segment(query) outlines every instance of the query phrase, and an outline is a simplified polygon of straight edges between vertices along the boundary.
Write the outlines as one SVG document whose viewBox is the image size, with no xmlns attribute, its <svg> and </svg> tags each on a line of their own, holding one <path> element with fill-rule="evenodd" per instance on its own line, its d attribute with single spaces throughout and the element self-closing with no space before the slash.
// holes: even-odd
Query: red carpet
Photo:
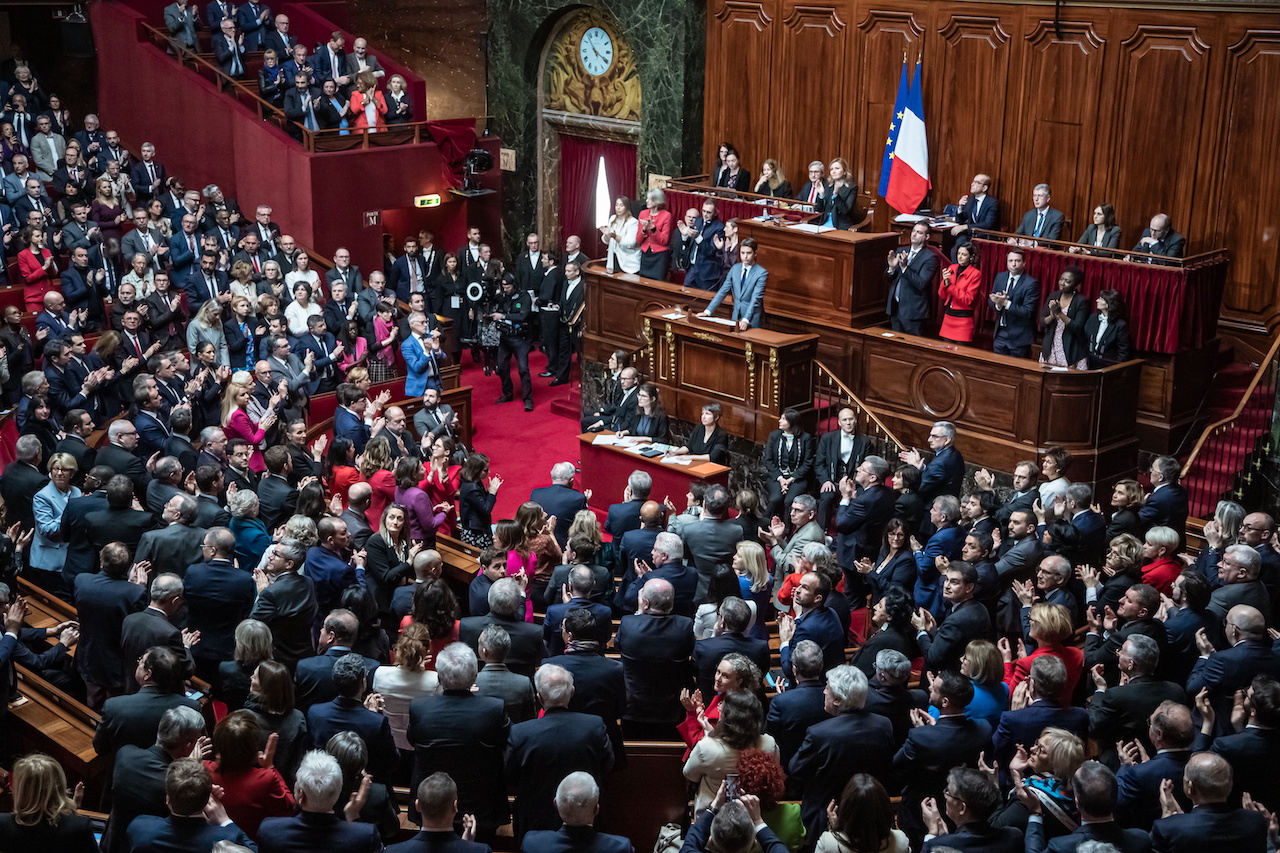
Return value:
<svg viewBox="0 0 1280 853">
<path fill-rule="evenodd" d="M 578 462 L 578 421 L 552 414 L 551 403 L 556 400 L 567 400 L 576 389 L 577 371 L 575 366 L 572 385 L 549 388 L 550 379 L 536 376 L 545 369 L 546 357 L 536 350 L 530 354 L 530 367 L 533 383 L 534 411 L 525 413 L 520 395 L 520 385 L 513 358 L 511 368 L 515 400 L 498 406 L 494 401 L 501 395 L 501 383 L 497 375 L 485 377 L 481 367 L 473 364 L 468 354 L 464 353 L 462 384 L 472 386 L 474 449 L 489 455 L 491 471 L 503 479 L 493 517 L 495 521 L 513 517 L 520 504 L 527 500 L 532 489 L 550 484 L 550 470 L 555 463 L 563 461 Z"/>
</svg>

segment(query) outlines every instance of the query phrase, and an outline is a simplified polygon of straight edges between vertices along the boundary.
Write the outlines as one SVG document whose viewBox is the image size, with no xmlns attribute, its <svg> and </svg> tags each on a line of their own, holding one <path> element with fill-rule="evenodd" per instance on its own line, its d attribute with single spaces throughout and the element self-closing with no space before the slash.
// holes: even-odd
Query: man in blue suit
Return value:
<svg viewBox="0 0 1280 853">
<path fill-rule="evenodd" d="M 1160 794 L 1163 781 L 1170 780 L 1173 784 L 1173 794 L 1183 808 L 1191 807 L 1183 792 L 1183 781 L 1185 768 L 1192 755 L 1194 729 L 1190 708 L 1175 701 L 1168 700 L 1160 704 L 1150 715 L 1146 738 L 1151 746 L 1145 747 L 1136 741 L 1121 744 L 1123 751 L 1117 777 L 1117 793 L 1116 816 L 1124 826 L 1146 828 L 1161 816 Z M 1145 750 L 1151 757 L 1143 760 Z"/>
<path fill-rule="evenodd" d="M 308 386 L 308 393 L 312 395 L 334 391 L 339 383 L 339 364 L 344 353 L 343 345 L 335 340 L 334 335 L 326 331 L 326 324 L 322 315 L 311 315 L 308 319 L 308 333 L 300 337 L 292 348 L 292 352 L 301 359 L 305 359 L 307 351 L 313 353 L 314 378 Z"/>
<path fill-rule="evenodd" d="M 950 495 L 940 495 L 930 503 L 927 528 L 934 531 L 922 548 L 916 539 L 913 548 L 917 574 L 913 590 L 914 599 L 924 611 L 930 614 L 931 619 L 940 620 L 945 612 L 947 599 L 942 584 L 941 570 L 938 563 L 939 556 L 951 560 L 959 560 L 967 531 L 957 523 L 960 517 L 960 505 L 958 500 Z M 964 648 L 954 649 L 947 643 L 948 650 L 942 657 L 958 666 L 959 654 Z"/>
<path fill-rule="evenodd" d="M 945 850 L 961 853 L 1023 853 L 1023 834 L 1014 826 L 991 826 L 990 818 L 1001 804 L 1000 789 L 980 772 L 966 767 L 955 767 L 945 777 L 945 789 L 940 797 L 930 798 L 923 804 L 923 825 L 912 829 L 917 834 L 926 829 L 933 837 L 923 843 L 922 853 Z M 955 825 L 955 832 L 948 832 L 948 820 Z"/>
<path fill-rule="evenodd" d="M 1167 526 L 1182 534 L 1185 546 L 1185 531 L 1189 510 L 1187 489 L 1179 483 L 1181 466 L 1177 459 L 1171 456 L 1159 456 L 1152 461 L 1148 473 L 1153 489 L 1138 512 L 1144 532 L 1154 526 Z"/>
<path fill-rule="evenodd" d="M 359 735 L 366 745 L 368 752 L 367 770 L 376 782 L 389 784 L 398 759 L 398 753 L 391 732 L 389 722 L 383 714 L 366 708 L 362 703 L 368 681 L 368 660 L 355 653 L 349 653 L 338 658 L 332 665 L 332 679 L 337 695 L 333 700 L 311 706 L 307 713 L 307 732 L 310 743 L 318 746 L 327 743 L 331 736 L 340 732 L 351 731 Z"/>
<path fill-rule="evenodd" d="M 989 300 L 997 315 L 992 351 L 996 354 L 1025 358 L 1029 356 L 1035 332 L 1036 318 L 1040 297 L 1039 282 L 1025 271 L 1025 251 L 1012 246 L 1007 253 L 1006 269 L 995 276 L 989 296 Z"/>
<path fill-rule="evenodd" d="M 662 579 L 671 583 L 674 591 L 673 613 L 692 618 L 695 610 L 694 604 L 698 580 L 698 574 L 695 568 L 684 564 L 684 545 L 679 536 L 665 531 L 656 535 L 649 562 L 641 561 L 636 565 L 624 567 L 625 572 L 634 573 L 637 577 L 622 595 L 621 609 L 625 612 L 635 613 L 639 605 L 639 593 L 642 586 L 655 579 Z"/>
<path fill-rule="evenodd" d="M 682 235 L 692 243 L 690 264 L 685 277 L 685 285 L 692 288 L 709 290 L 718 286 L 721 268 L 716 259 L 716 240 L 723 237 L 724 222 L 717 217 L 717 203 L 712 199 L 704 199 L 702 206 L 702 216 L 694 220 L 693 226 L 685 225 L 683 221 L 678 224 Z"/>
<path fill-rule="evenodd" d="M 1267 847 L 1268 821 L 1264 815 L 1253 810 L 1232 807 L 1227 803 L 1232 787 L 1232 767 L 1221 755 L 1201 752 L 1191 758 L 1184 773 L 1183 789 L 1193 804 L 1191 811 L 1169 815 L 1154 822 L 1151 830 L 1152 850 L 1156 853 L 1198 853 L 1211 849 L 1247 851 L 1264 851 Z"/>
<path fill-rule="evenodd" d="M 811 572 L 804 575 L 793 592 L 793 604 L 802 611 L 798 617 L 782 615 L 777 618 L 780 641 L 781 670 L 790 687 L 796 685 L 795 674 L 791 665 L 792 646 L 804 640 L 812 640 L 822 649 L 825 671 L 844 662 L 847 626 L 841 625 L 837 616 L 825 603 L 832 590 L 831 581 L 824 572 Z"/>
<path fill-rule="evenodd" d="M 557 788 L 554 801 L 562 825 L 557 831 L 533 831 L 525 834 L 521 847 L 522 853 L 633 853 L 632 843 L 625 837 L 598 832 L 593 826 L 599 811 L 599 786 L 589 773 L 577 771 L 564 777 Z M 389 848 L 397 853 L 417 853 L 412 851 Z"/>
<path fill-rule="evenodd" d="M 1201 690 L 1206 690 L 1215 710 L 1217 719 L 1214 734 L 1220 736 L 1232 733 L 1230 718 L 1236 692 L 1248 688 L 1256 675 L 1264 675 L 1280 679 L 1280 657 L 1274 653 L 1266 631 L 1266 621 L 1258 609 L 1248 605 L 1237 605 L 1228 610 L 1224 627 L 1225 635 L 1230 647 L 1222 651 L 1215 651 L 1204 633 L 1196 636 L 1201 655 L 1196 662 L 1186 686 L 1189 696 L 1198 696 Z"/>
<path fill-rule="evenodd" d="M 161 853 L 165 851 L 208 851 L 221 840 L 252 848 L 253 843 L 229 817 L 219 801 L 215 799 L 211 808 L 205 809 L 210 803 L 212 784 L 210 773 L 198 758 L 181 758 L 169 764 L 165 774 L 165 796 L 170 813 L 168 817 L 141 814 L 131 822 L 127 830 L 127 848 L 138 853 Z"/>
<path fill-rule="evenodd" d="M 1099 513 L 1092 510 L 1093 490 L 1087 483 L 1073 483 L 1066 488 L 1065 510 L 1061 517 L 1068 518 L 1079 537 L 1079 547 L 1085 564 L 1092 566 L 1102 565 L 1107 550 L 1106 519 Z"/>
<path fill-rule="evenodd" d="M 318 628 L 320 614 L 326 614 L 338 607 L 342 592 L 357 582 L 356 564 L 363 566 L 363 556 L 357 555 L 349 559 L 351 540 L 345 521 L 330 517 L 325 517 L 320 520 L 317 530 L 319 541 L 317 545 L 308 549 L 303 574 L 314 582 L 318 606 L 316 627 Z"/>
<path fill-rule="evenodd" d="M 648 501 L 652 487 L 652 476 L 643 470 L 635 470 L 628 476 L 628 484 L 624 490 L 622 502 L 609 505 L 604 528 L 616 542 L 630 531 L 638 529 L 642 526 L 641 512 L 644 504 Z"/>
<path fill-rule="evenodd" d="M 184 285 L 188 300 L 188 305 L 192 307 L 193 313 L 208 300 L 223 301 L 219 298 L 230 293 L 226 272 L 217 269 L 217 254 L 210 251 L 200 254 L 198 266 L 193 267 L 185 278 Z M 174 241 L 179 238 L 175 234 Z"/>
<path fill-rule="evenodd" d="M 969 192 L 960 198 L 958 204 L 959 210 L 956 216 L 957 224 L 949 232 L 955 240 L 955 247 L 966 244 L 980 231 L 996 230 L 998 223 L 998 201 L 988 194 L 992 180 L 988 174 L 978 174 L 972 179 Z"/>
<path fill-rule="evenodd" d="M 551 485 L 533 489 L 530 494 L 530 500 L 539 504 L 548 515 L 556 518 L 554 534 L 562 549 L 567 542 L 569 530 L 577 513 L 586 508 L 590 492 L 582 493 L 573 488 L 575 465 L 570 462 L 559 462 L 554 465 L 550 473 Z"/>
<path fill-rule="evenodd" d="M 1061 240 L 1064 223 L 1064 214 L 1050 206 L 1051 194 L 1049 185 L 1043 183 L 1035 186 L 1033 190 L 1033 208 L 1025 214 L 1015 233 L 1024 236 L 1022 240 L 1010 237 L 1009 242 L 1016 242 L 1021 245 L 1035 246 L 1037 240 Z"/>
<path fill-rule="evenodd" d="M 757 242 L 752 238 L 746 238 L 739 243 L 739 262 L 733 265 L 715 296 L 700 316 L 711 317 L 725 297 L 732 292 L 734 304 L 730 319 L 736 322 L 738 329 L 744 331 L 748 328 L 760 328 L 763 314 L 763 299 L 767 283 L 768 271 L 756 262 Z"/>
<path fill-rule="evenodd" d="M 413 807 L 421 817 L 421 831 L 407 841 L 388 846 L 385 853 L 491 853 L 490 846 L 472 841 L 473 832 L 464 831 L 465 838 L 459 836 L 455 830 L 455 820 L 458 810 L 458 787 L 446 772 L 435 772 L 421 781 L 417 788 Z"/>
<path fill-rule="evenodd" d="M 1244 792 L 1273 812 L 1280 804 L 1280 780 L 1274 770 L 1280 764 L 1280 682 L 1268 676 L 1256 676 L 1246 692 L 1244 704 L 1248 714 L 1244 731 L 1214 739 L 1210 750 L 1228 759 L 1233 769 L 1233 803 L 1239 802 Z M 1204 749 L 1215 724 L 1213 706 L 1206 700 L 1198 703 L 1204 722 L 1195 745 L 1197 749 Z"/>
<path fill-rule="evenodd" d="M 939 266 L 938 258 L 928 245 L 929 225 L 922 220 L 913 226 L 910 236 L 910 246 L 890 252 L 885 277 L 889 291 L 886 309 L 893 330 L 913 335 L 922 334 L 922 322 L 929 316 L 929 296 L 935 286 L 934 282 Z"/>
<path fill-rule="evenodd" d="M 1040 655 L 1035 658 L 1028 679 L 1028 701 L 1024 707 L 1003 712 L 992 739 L 995 757 L 1002 767 L 1007 767 L 1019 744 L 1030 750 L 1046 727 L 1058 727 L 1073 733 L 1084 741 L 1088 740 L 1089 728 L 1088 713 L 1082 708 L 1066 705 L 1063 701 L 1067 679 L 1066 667 L 1061 659 L 1052 655 Z"/>
<path fill-rule="evenodd" d="M 336 609 L 326 615 L 318 637 L 320 654 L 302 659 L 297 662 L 294 680 L 296 687 L 296 706 L 305 713 L 312 705 L 331 701 L 340 694 L 334 680 L 334 666 L 339 659 L 351 653 L 359 627 L 358 621 L 350 610 Z M 364 658 L 367 675 L 370 681 L 379 664 L 375 659 Z"/>
<path fill-rule="evenodd" d="M 168 254 L 171 266 L 171 281 L 185 284 L 188 274 L 193 270 L 201 256 L 200 239 L 196 232 L 197 218 L 194 213 L 184 212 L 180 221 L 180 227 L 169 240 L 169 250 Z M 203 304 L 203 299 L 193 305 Z"/>
<path fill-rule="evenodd" d="M 927 502 L 940 495 L 960 496 L 965 472 L 964 458 L 955 447 L 956 426 L 950 421 L 938 421 L 932 425 L 928 438 L 928 444 L 935 456 L 926 464 L 920 451 L 915 449 L 900 452 L 900 460 L 921 469 L 921 483 L 918 491 L 922 499 Z"/>
<path fill-rule="evenodd" d="M 428 322 L 425 314 L 416 311 L 408 319 L 411 335 L 401 343 L 401 351 L 406 364 L 407 374 L 405 382 L 405 395 L 410 396 L 421 396 L 427 387 L 439 390 L 443 388 L 439 369 L 441 364 L 447 361 L 447 353 L 442 349 L 439 330 L 428 330 Z"/>
<path fill-rule="evenodd" d="M 543 625 L 543 637 L 550 655 L 564 655 L 565 645 L 561 629 L 565 616 L 574 608 L 583 608 L 592 614 L 596 623 L 596 636 L 602 638 L 601 642 L 607 644 L 612 628 L 612 611 L 607 605 L 590 600 L 595 586 L 595 577 L 590 568 L 578 564 L 569 570 L 568 577 L 569 600 L 547 607 Z"/>
<path fill-rule="evenodd" d="M 188 567 L 184 579 L 184 597 L 188 610 L 188 628 L 200 632 L 201 641 L 191 648 L 198 673 L 207 679 L 214 677 L 221 662 L 233 659 L 235 650 L 234 633 L 240 622 L 248 617 L 256 598 L 256 588 L 251 574 L 232 563 L 237 539 L 227 527 L 209 528 L 204 535 L 202 547 L 206 561 Z"/>
<path fill-rule="evenodd" d="M 841 498 L 835 517 L 837 534 L 836 547 L 839 565 L 844 568 L 846 591 L 865 590 L 865 583 L 855 571 L 856 564 L 863 558 L 875 560 L 878 556 L 885 527 L 894 516 L 897 493 L 884 483 L 890 472 L 888 461 L 881 457 L 869 455 L 859 463 L 853 478 L 844 478 L 838 483 Z"/>
<path fill-rule="evenodd" d="M 348 811 L 352 820 L 345 820 L 334 811 L 342 788 L 342 770 L 336 759 L 326 753 L 316 750 L 305 755 L 295 775 L 293 790 L 300 812 L 297 816 L 286 818 L 277 817 L 264 819 L 258 831 L 259 850 L 263 853 L 309 853 L 320 850 L 342 850 L 348 853 L 377 853 L 382 850 L 382 843 L 375 825 L 354 820 L 359 809 Z"/>
<path fill-rule="evenodd" d="M 786 769 L 804 741 L 810 726 L 830 718 L 825 709 L 822 649 L 810 639 L 793 644 L 791 660 L 796 685 L 776 695 L 771 701 L 765 723 L 765 732 L 773 737 L 778 748 L 780 765 Z M 787 799 L 799 799 L 799 787 L 788 778 Z"/>
<path fill-rule="evenodd" d="M 268 7 L 253 0 L 249 1 L 239 8 L 236 15 L 236 23 L 239 29 L 243 34 L 243 46 L 246 52 L 255 52 L 261 50 L 263 36 L 268 28 L 267 22 L 272 18 Z"/>
<path fill-rule="evenodd" d="M 945 670 L 959 672 L 962 655 L 969 642 L 978 639 L 990 640 L 993 635 L 989 612 L 985 606 L 974 598 L 977 582 L 977 570 L 973 565 L 958 562 L 949 566 L 943 580 L 942 599 L 949 608 L 939 626 L 935 621 L 935 615 L 923 606 L 912 617 L 912 622 L 917 631 L 917 640 L 927 671 L 936 673 Z M 939 531 L 930 543 L 952 530 L 959 530 L 962 544 L 964 532 L 961 528 L 949 527 Z M 918 558 L 926 551 L 919 551 Z"/>
<path fill-rule="evenodd" d="M 363 453 L 366 446 L 371 437 L 371 429 L 364 419 L 364 413 L 367 406 L 367 396 L 359 387 L 348 383 L 343 383 L 337 387 L 337 398 L 338 406 L 334 412 L 333 433 L 334 437 L 346 437 L 352 441 L 357 454 Z"/>
</svg>

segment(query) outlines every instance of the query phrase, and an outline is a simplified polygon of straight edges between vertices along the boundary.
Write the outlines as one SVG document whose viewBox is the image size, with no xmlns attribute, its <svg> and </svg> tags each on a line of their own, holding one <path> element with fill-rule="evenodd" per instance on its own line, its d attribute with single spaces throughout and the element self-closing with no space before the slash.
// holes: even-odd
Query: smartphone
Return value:
<svg viewBox="0 0 1280 853">
<path fill-rule="evenodd" d="M 741 794 L 739 786 L 739 774 L 735 773 L 731 773 L 726 775 L 726 796 L 728 800 L 736 800 L 740 798 Z"/>
</svg>

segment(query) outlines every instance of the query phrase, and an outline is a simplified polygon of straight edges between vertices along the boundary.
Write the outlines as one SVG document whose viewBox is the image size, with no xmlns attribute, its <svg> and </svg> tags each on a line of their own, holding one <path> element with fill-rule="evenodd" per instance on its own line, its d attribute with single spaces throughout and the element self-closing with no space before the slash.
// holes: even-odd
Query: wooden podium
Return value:
<svg viewBox="0 0 1280 853">
<path fill-rule="evenodd" d="M 818 335 L 790 335 L 763 329 L 737 330 L 733 327 L 675 309 L 658 309 L 642 312 L 642 334 L 648 346 L 647 374 L 663 388 L 663 402 L 670 415 L 697 424 L 703 404 L 714 401 L 722 405 L 721 425 L 729 432 L 762 444 L 777 426 L 778 415 L 789 406 L 807 407 L 812 395 L 811 363 L 817 352 Z"/>
</svg>

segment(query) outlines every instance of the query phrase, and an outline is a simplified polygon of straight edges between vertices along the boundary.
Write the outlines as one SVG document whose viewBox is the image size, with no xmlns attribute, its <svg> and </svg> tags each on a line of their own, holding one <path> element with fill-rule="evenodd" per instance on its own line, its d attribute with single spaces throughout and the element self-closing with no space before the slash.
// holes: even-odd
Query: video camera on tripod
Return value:
<svg viewBox="0 0 1280 853">
<path fill-rule="evenodd" d="M 467 308 L 475 312 L 476 320 L 467 326 L 471 334 L 461 340 L 463 344 L 472 345 L 478 342 L 479 318 L 484 317 L 496 311 L 501 294 L 501 287 L 500 282 L 486 278 L 468 283 L 464 291 Z"/>
</svg>

